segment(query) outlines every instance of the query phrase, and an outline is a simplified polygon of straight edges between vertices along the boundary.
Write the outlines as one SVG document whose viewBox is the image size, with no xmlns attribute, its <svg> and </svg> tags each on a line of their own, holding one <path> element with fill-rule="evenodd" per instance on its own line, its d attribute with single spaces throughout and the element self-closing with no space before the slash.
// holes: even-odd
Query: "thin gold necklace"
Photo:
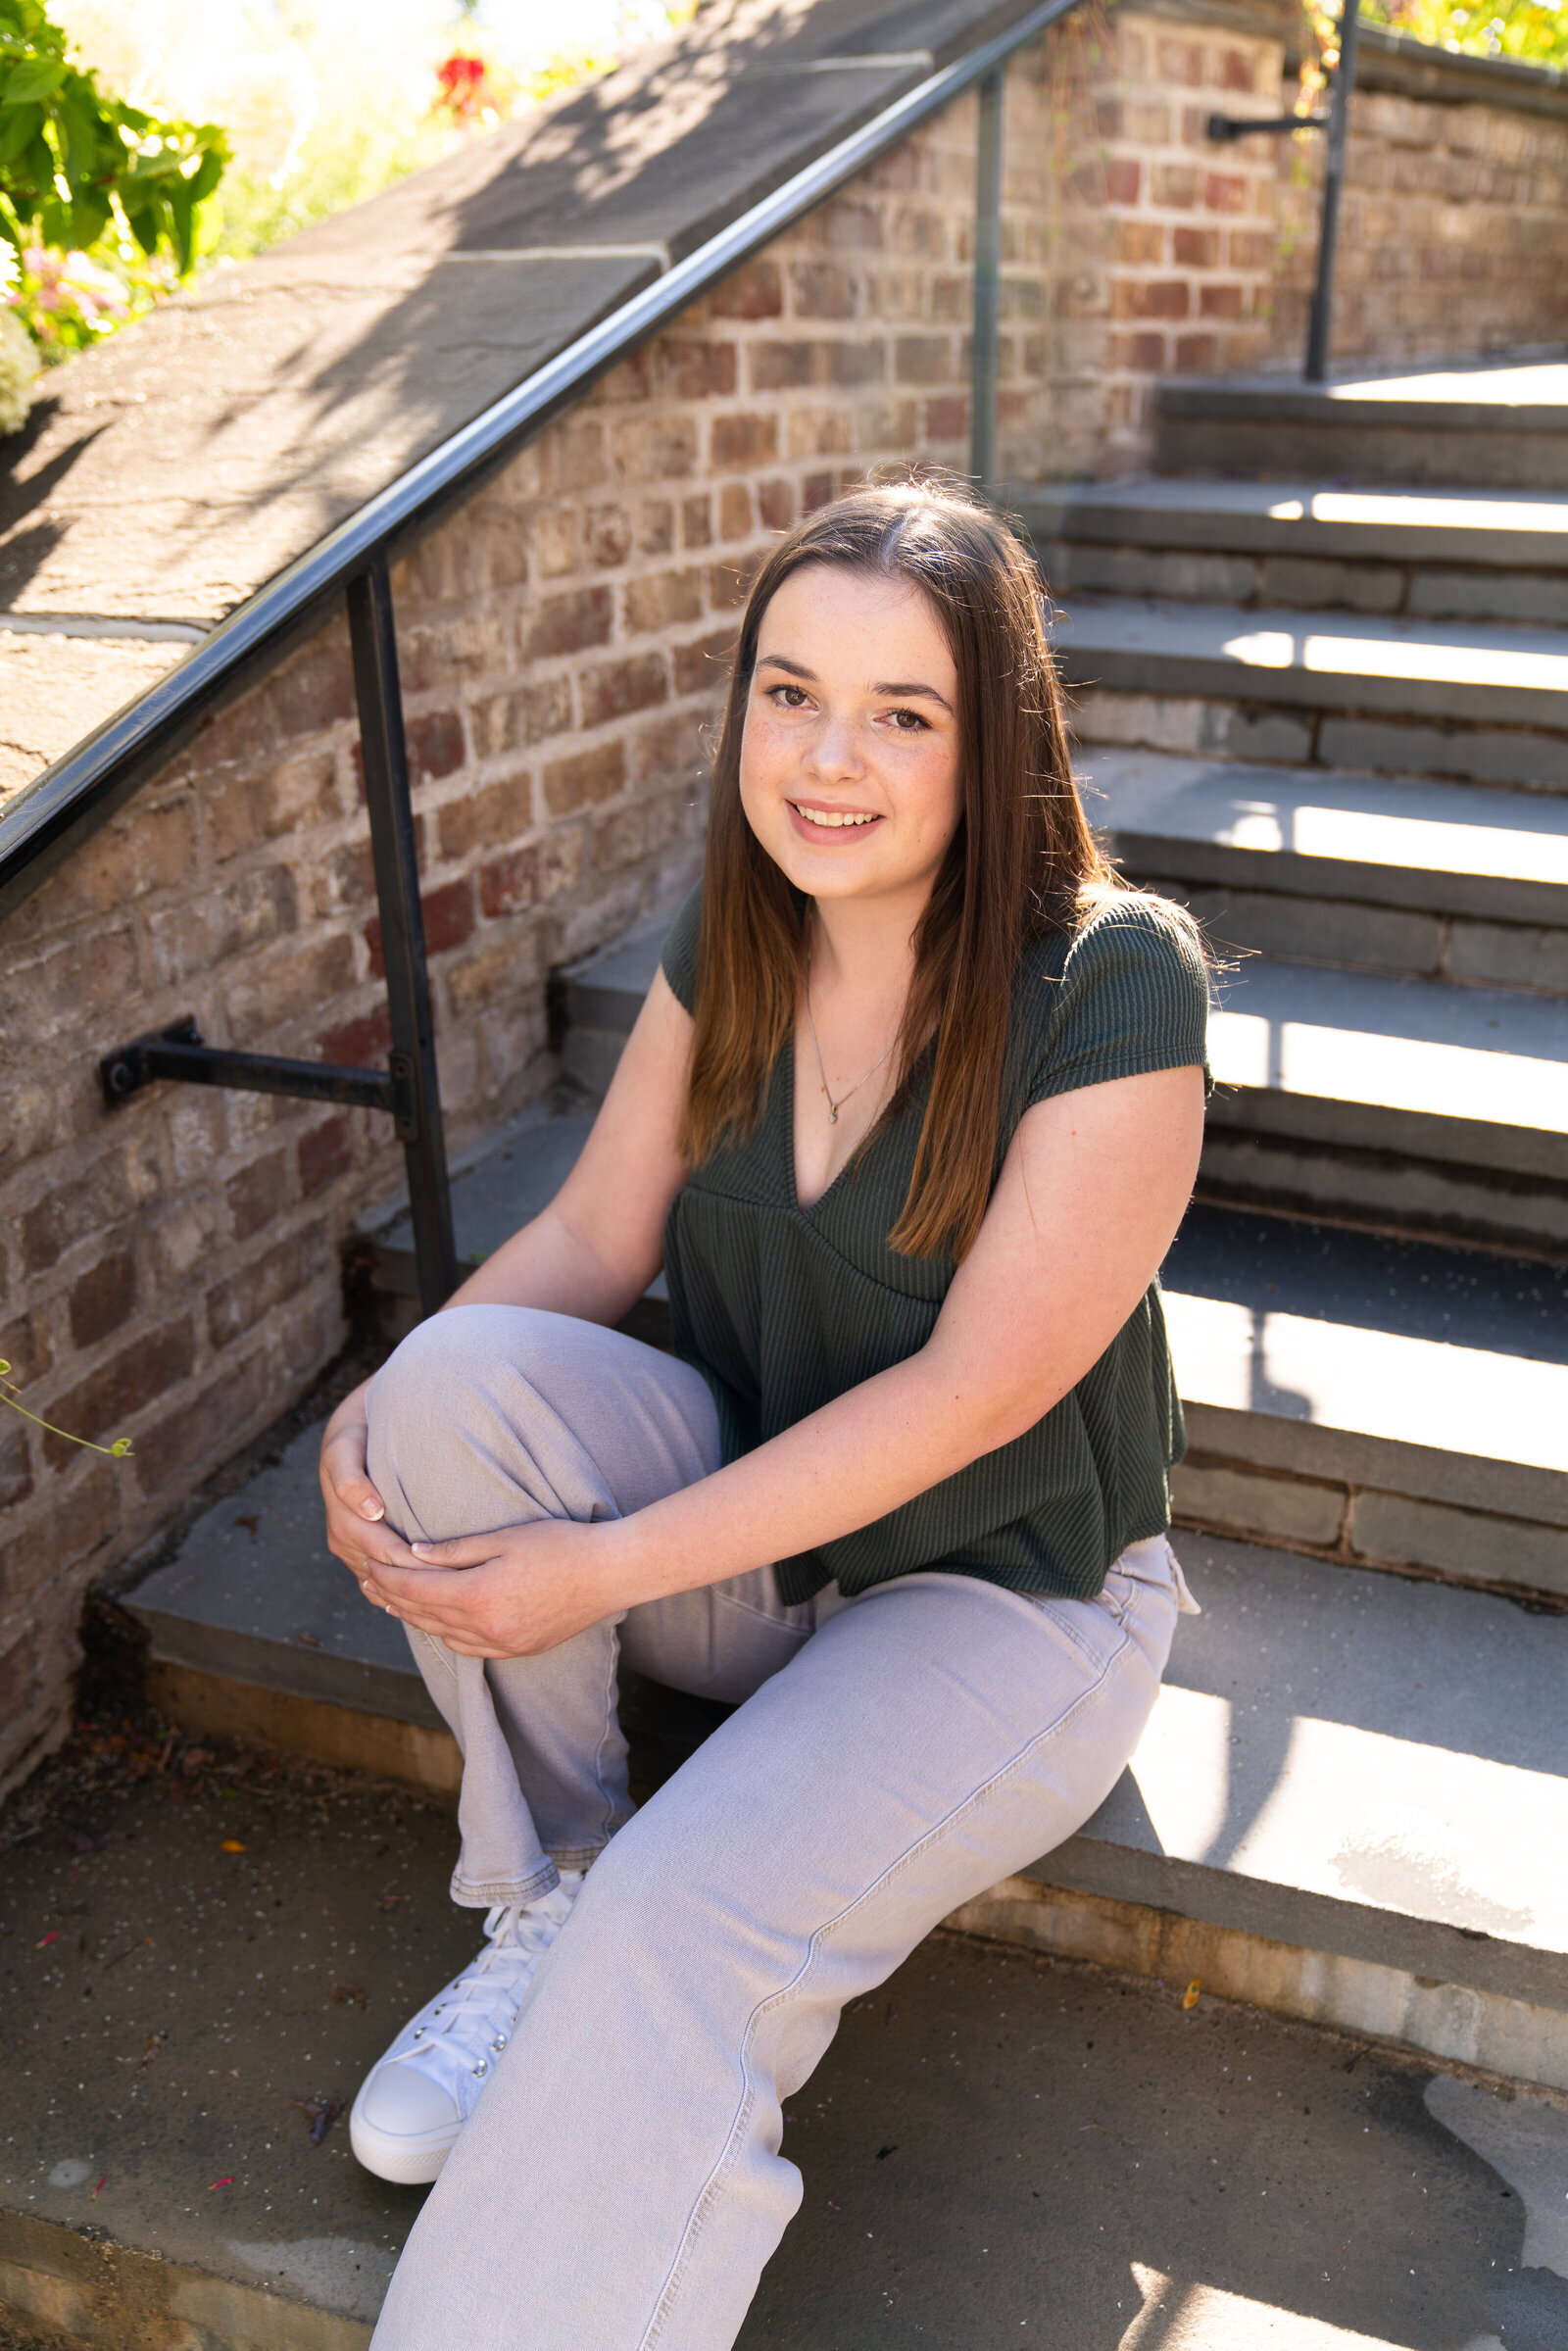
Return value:
<svg viewBox="0 0 1568 2351">
<path fill-rule="evenodd" d="M 841 1106 L 883 1066 L 890 1056 L 898 1041 L 897 1035 L 877 1060 L 835 1101 L 828 1087 L 811 1006 L 809 971 L 808 967 L 807 980 L 807 1004 L 809 1029 L 819 1072 L 820 1090 L 828 1102 L 829 1124 L 837 1124 Z"/>
</svg>

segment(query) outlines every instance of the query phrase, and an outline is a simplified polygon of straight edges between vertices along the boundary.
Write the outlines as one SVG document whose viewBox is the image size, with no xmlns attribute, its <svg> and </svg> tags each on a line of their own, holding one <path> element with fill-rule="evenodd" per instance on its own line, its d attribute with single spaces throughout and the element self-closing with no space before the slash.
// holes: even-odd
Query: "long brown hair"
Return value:
<svg viewBox="0 0 1568 2351">
<path fill-rule="evenodd" d="M 825 563 L 906 581 L 922 591 L 941 620 L 958 674 L 961 819 L 914 936 L 915 965 L 898 1043 L 899 1083 L 884 1119 L 902 1100 L 931 1040 L 931 1086 L 906 1202 L 889 1240 L 904 1254 L 963 1256 L 975 1239 L 992 1191 L 1013 986 L 1025 943 L 1054 929 L 1071 928 L 1117 879 L 1099 848 L 1072 781 L 1060 695 L 1043 625 L 1041 583 L 1027 551 L 993 513 L 959 492 L 923 485 L 859 489 L 800 522 L 771 552 L 755 580 L 741 626 L 715 762 L 698 952 L 694 1049 L 679 1140 L 690 1166 L 756 1130 L 769 1074 L 796 1019 L 808 941 L 808 905 L 754 836 L 739 792 L 742 737 L 762 616 L 783 582 L 807 564 Z"/>
</svg>

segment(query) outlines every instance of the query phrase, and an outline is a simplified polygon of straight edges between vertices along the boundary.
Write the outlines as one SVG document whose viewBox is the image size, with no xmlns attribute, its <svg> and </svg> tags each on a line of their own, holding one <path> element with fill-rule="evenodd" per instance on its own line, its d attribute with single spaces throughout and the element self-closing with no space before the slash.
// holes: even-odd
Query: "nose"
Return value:
<svg viewBox="0 0 1568 2351">
<path fill-rule="evenodd" d="M 808 771 L 824 784 L 845 782 L 863 775 L 865 762 L 858 730 L 849 717 L 830 713 L 824 715 L 820 728 L 815 731 L 806 760 Z"/>
</svg>

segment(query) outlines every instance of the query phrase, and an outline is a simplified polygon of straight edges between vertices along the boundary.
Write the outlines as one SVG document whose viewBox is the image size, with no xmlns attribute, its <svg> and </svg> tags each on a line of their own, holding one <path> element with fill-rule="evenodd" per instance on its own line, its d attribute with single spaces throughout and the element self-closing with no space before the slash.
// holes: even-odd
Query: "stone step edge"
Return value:
<svg viewBox="0 0 1568 2351">
<path fill-rule="evenodd" d="M 1075 604 L 1072 635 L 1054 644 L 1061 683 L 1074 694 L 1089 690 L 1324 711 L 1340 717 L 1440 723 L 1467 734 L 1497 726 L 1533 728 L 1556 737 L 1568 729 L 1568 694 L 1553 688 L 1307 668 L 1297 663 L 1276 666 L 1214 654 L 1096 643 L 1093 633 L 1094 606 Z M 1324 633 L 1343 633 L 1350 623 L 1344 614 L 1294 612 L 1293 626 L 1304 635 L 1315 620 Z M 1237 611 L 1238 635 L 1254 619 L 1261 630 L 1266 615 Z M 1171 612 L 1180 615 L 1190 608 L 1172 604 Z"/>
<path fill-rule="evenodd" d="M 1280 1898 L 1322 1933 L 1316 1945 L 1267 1935 L 1257 1917 L 1272 1888 L 1080 1836 L 945 1921 L 948 1926 L 1143 1975 L 1184 1983 L 1199 1976 L 1212 1991 L 1308 2021 L 1372 2034 L 1517 2081 L 1568 2092 L 1568 1967 L 1560 2006 L 1519 1996 L 1524 1977 L 1537 1989 L 1544 1958 L 1486 1935 L 1288 1888 Z M 240 1681 L 153 1665 L 147 1692 L 164 1716 L 191 1730 L 247 1738 L 334 1765 L 411 1782 L 444 1796 L 455 1796 L 462 1763 L 450 1734 L 395 1725 L 396 1742 L 381 1737 L 386 1725 L 356 1710 L 256 1690 Z"/>
<path fill-rule="evenodd" d="M 1207 1107 L 1208 1130 L 1240 1130 L 1254 1136 L 1287 1139 L 1324 1148 L 1368 1151 L 1463 1169 L 1482 1169 L 1560 1186 L 1568 1173 L 1568 1138 L 1550 1130 L 1289 1090 L 1246 1085 L 1220 1077 Z"/>
<path fill-rule="evenodd" d="M 1568 568 L 1568 530 L 1537 531 L 1390 519 L 1359 521 L 1279 516 L 1192 502 L 1136 508 L 1123 501 L 1097 497 L 1095 484 L 1076 490 L 1014 489 L 1001 493 L 998 504 L 1023 523 L 1044 563 L 1050 549 L 1128 547 L 1143 553 L 1298 559 L 1331 563 L 1431 567 L 1495 576 L 1520 571 L 1550 574 Z M 1270 484 L 1282 504 L 1293 489 L 1308 495 L 1327 484 Z M 1362 495 L 1390 497 L 1398 493 L 1383 485 Z M 1431 499 L 1434 489 L 1412 488 L 1411 497 Z"/>
<path fill-rule="evenodd" d="M 1173 833 L 1100 827 L 1106 853 L 1139 887 L 1198 883 L 1277 897 L 1345 902 L 1544 928 L 1568 928 L 1568 883 L 1340 858 L 1289 850 L 1263 850 Z"/>
<path fill-rule="evenodd" d="M 1446 2068 L 1486 2082 L 1568 2094 L 1568 2012 L 1369 1959 L 1335 1956 L 1233 1927 L 1209 1923 L 1158 1904 L 1121 1899 L 1028 1875 L 1011 1878 L 949 1916 L 944 1928 L 1158 1983 L 1177 1998 L 1196 1981 L 1200 1997 L 1244 2003 L 1276 2015 L 1352 2035 L 1365 2046 L 1435 2057 Z"/>
</svg>

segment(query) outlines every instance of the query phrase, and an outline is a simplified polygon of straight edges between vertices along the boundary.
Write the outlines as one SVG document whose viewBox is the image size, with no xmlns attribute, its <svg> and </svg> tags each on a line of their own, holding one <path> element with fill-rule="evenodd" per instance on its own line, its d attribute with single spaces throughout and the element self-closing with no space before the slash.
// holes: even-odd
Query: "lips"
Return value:
<svg viewBox="0 0 1568 2351">
<path fill-rule="evenodd" d="M 873 811 L 830 810 L 815 808 L 792 802 L 790 807 L 797 817 L 814 830 L 862 830 L 879 822 L 881 817 Z"/>
</svg>

